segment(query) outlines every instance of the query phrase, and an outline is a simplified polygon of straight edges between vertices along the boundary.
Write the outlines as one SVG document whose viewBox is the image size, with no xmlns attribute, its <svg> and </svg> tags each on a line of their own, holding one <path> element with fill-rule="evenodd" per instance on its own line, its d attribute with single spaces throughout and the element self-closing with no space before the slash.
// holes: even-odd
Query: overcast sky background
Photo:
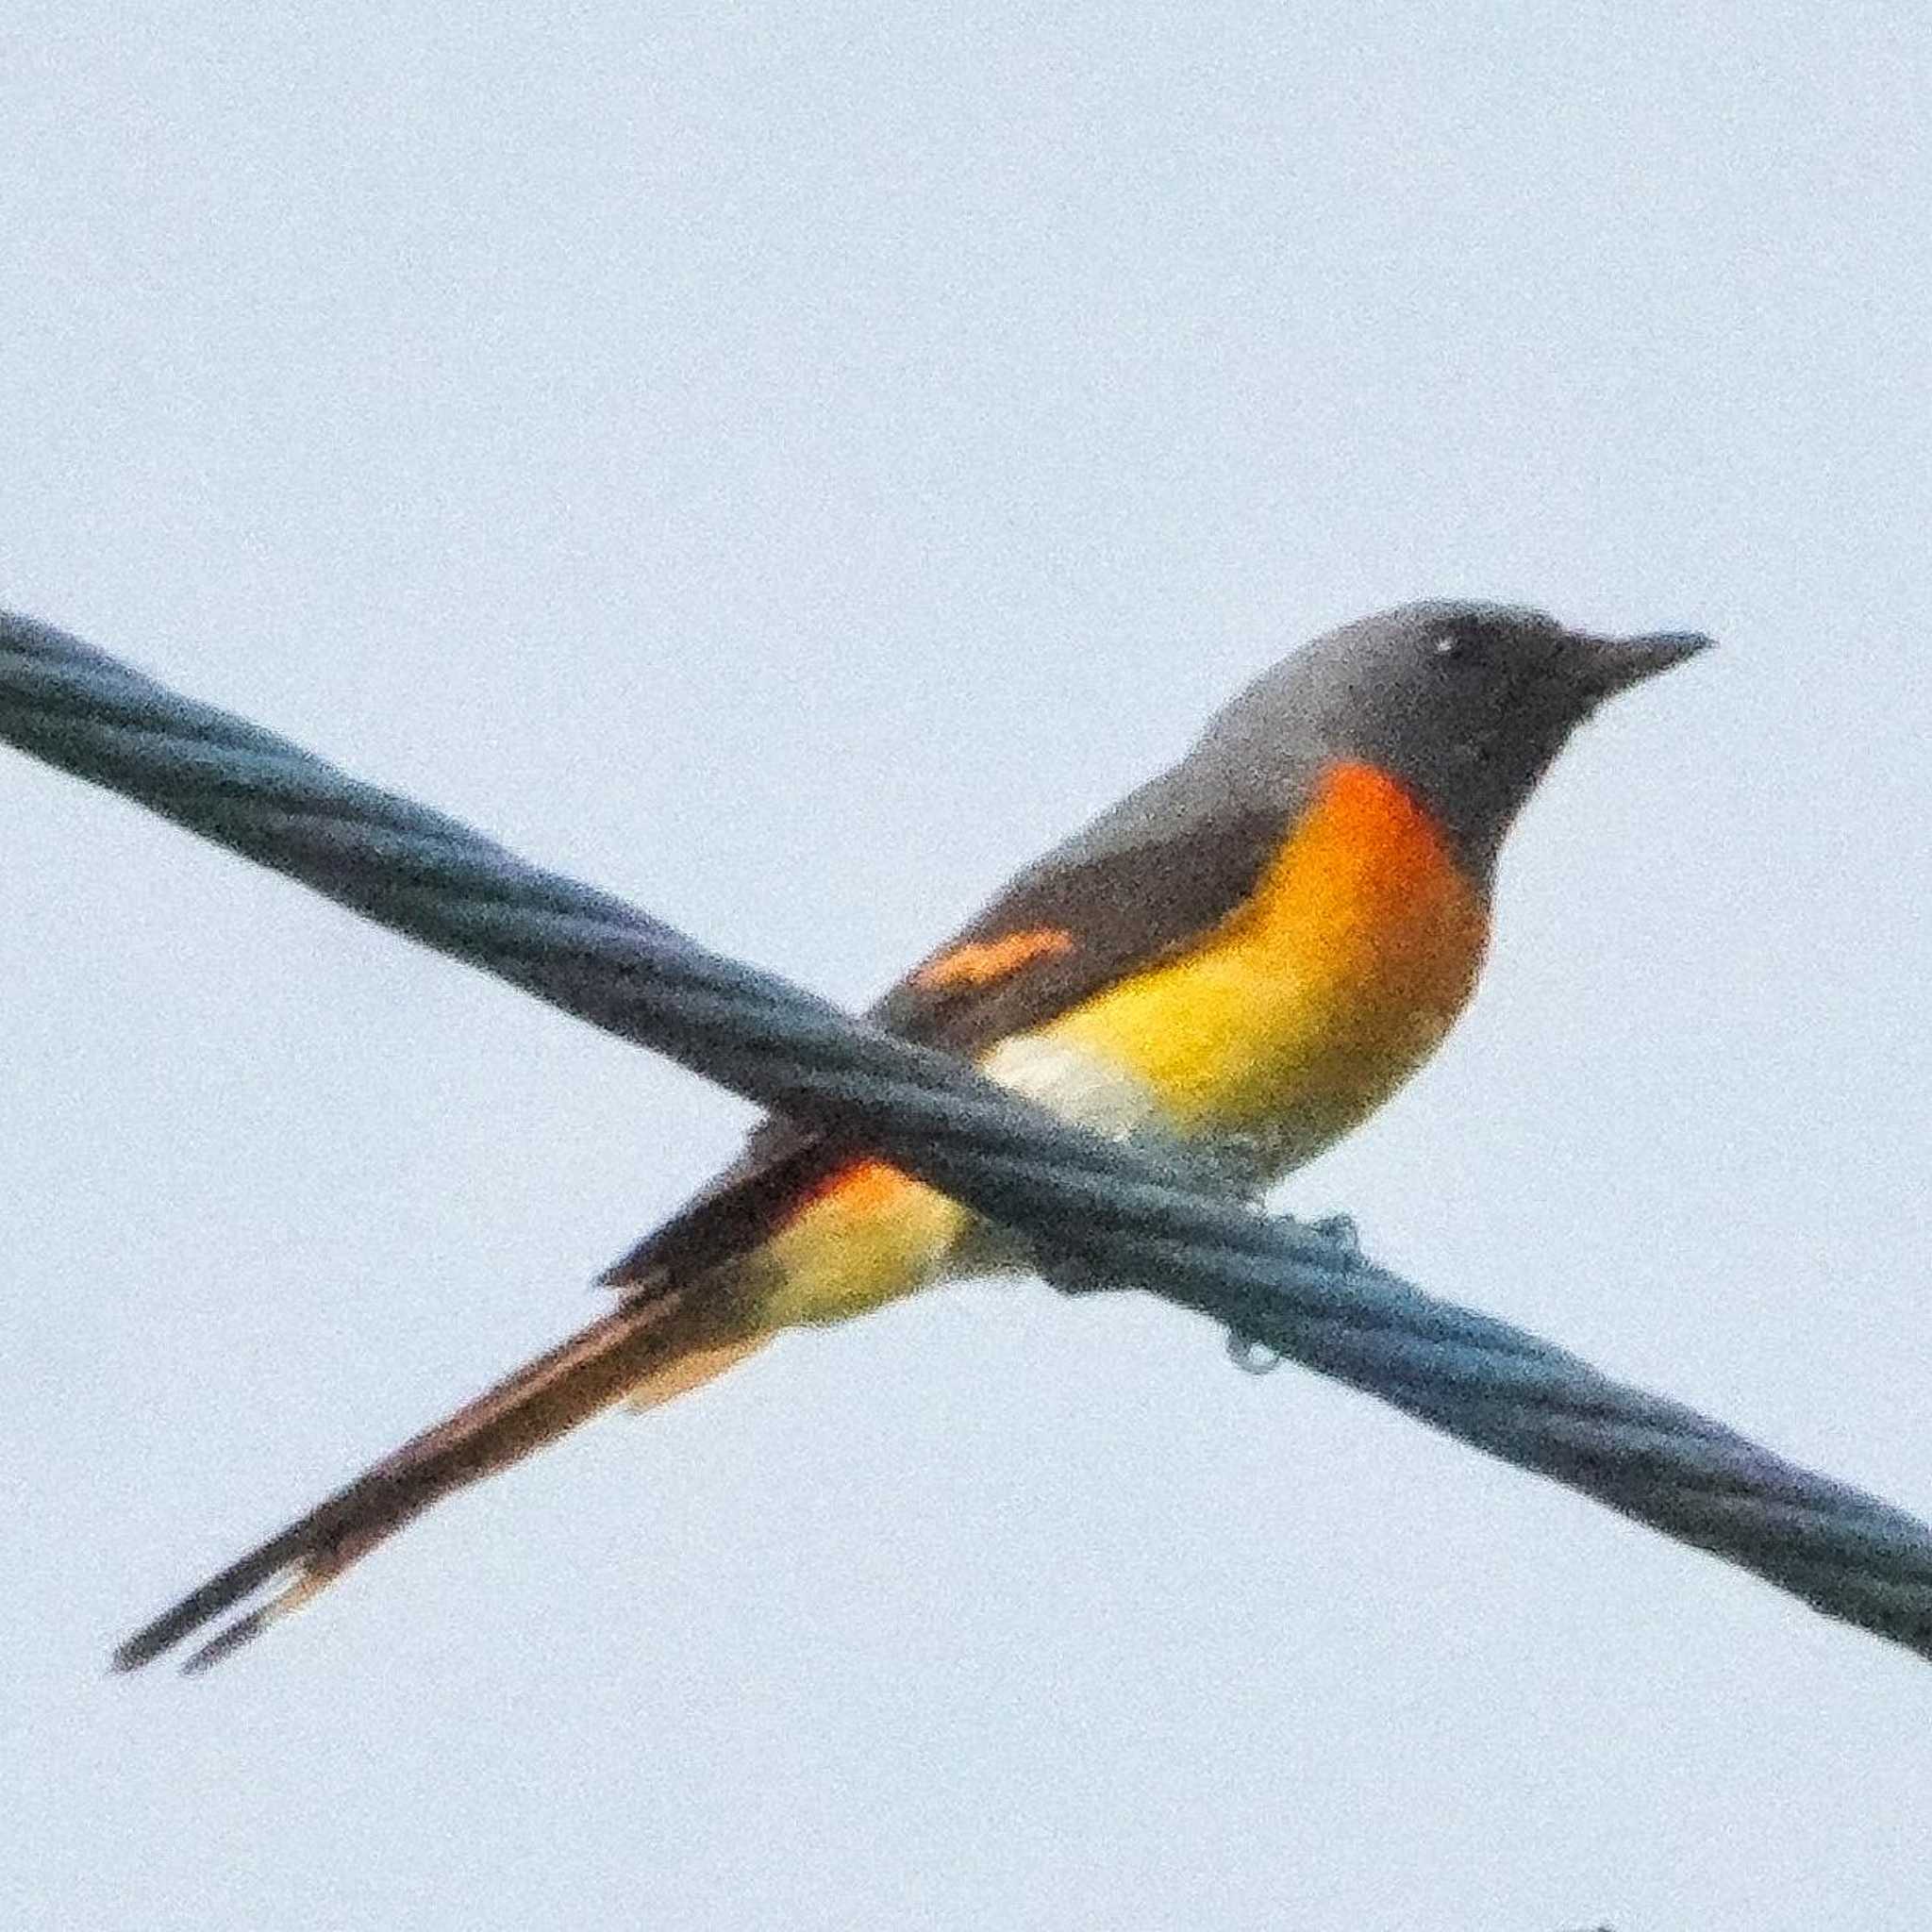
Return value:
<svg viewBox="0 0 1932 1932">
<path fill-rule="evenodd" d="M 1929 27 L 1916 5 L 1362 6 L 9 8 L 0 42 L 0 596 L 846 1002 L 864 1001 L 1019 863 L 1172 756 L 1230 690 L 1313 630 L 1418 593 L 1502 595 L 1598 626 L 1707 626 L 1724 650 L 1614 708 L 1565 757 L 1505 854 L 1493 962 L 1466 1024 L 1397 1105 L 1286 1191 L 1287 1206 L 1354 1211 L 1377 1257 L 1922 1510 L 1932 1506 L 1927 852 Z M 107 1677 L 105 1653 L 133 1624 L 598 1306 L 584 1283 L 733 1148 L 744 1106 L 9 753 L 0 756 L 0 1171 L 5 1216 L 0 1919 L 35 1928 L 1347 1928 L 1872 1932 L 1932 1923 L 1932 1671 L 1746 1578 L 1294 1370 L 1251 1380 L 1206 1326 L 1154 1300 L 980 1288 L 791 1340 L 674 1411 L 606 1424 L 416 1526 L 313 1612 L 210 1679 Z"/>
</svg>

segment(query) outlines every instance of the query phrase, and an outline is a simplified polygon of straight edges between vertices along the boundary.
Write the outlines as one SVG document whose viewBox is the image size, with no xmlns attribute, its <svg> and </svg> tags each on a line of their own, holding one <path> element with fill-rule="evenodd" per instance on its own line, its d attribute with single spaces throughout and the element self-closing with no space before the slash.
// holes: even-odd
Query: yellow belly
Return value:
<svg viewBox="0 0 1932 1932">
<path fill-rule="evenodd" d="M 1186 1138 L 1241 1136 L 1244 1159 L 1272 1178 L 1307 1160 L 1374 1110 L 1437 1046 L 1470 995 L 1488 934 L 1485 908 L 1426 819 L 1394 783 L 1365 766 L 1340 766 L 1242 908 L 1189 951 L 1096 995 L 1056 1021 L 986 1057 L 987 1071 L 1055 1108 L 1113 1133 L 1134 1126 L 1137 1095 L 1152 1123 Z M 960 1265 L 975 1224 L 966 1208 L 880 1161 L 851 1169 L 747 1260 L 743 1285 L 768 1324 L 840 1320 L 912 1291 Z"/>
<path fill-rule="evenodd" d="M 1487 937 L 1486 910 L 1425 818 L 1392 781 L 1364 766 L 1341 766 L 1241 910 L 1201 945 L 1167 966 L 1105 991 L 1046 1029 L 1048 1036 L 1108 1055 L 1154 1088 L 1182 1135 L 1241 1134 L 1270 1149 L 1269 1173 L 1283 1174 L 1320 1151 L 1378 1107 L 1440 1044 L 1474 988 Z"/>
</svg>

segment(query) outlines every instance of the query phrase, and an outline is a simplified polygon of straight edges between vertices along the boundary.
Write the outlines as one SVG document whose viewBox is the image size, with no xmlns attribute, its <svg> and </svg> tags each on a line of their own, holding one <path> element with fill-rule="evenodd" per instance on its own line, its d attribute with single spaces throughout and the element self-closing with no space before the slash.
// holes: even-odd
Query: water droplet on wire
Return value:
<svg viewBox="0 0 1932 1932">
<path fill-rule="evenodd" d="M 1284 1357 L 1260 1341 L 1230 1329 L 1225 1347 L 1230 1360 L 1244 1373 L 1255 1375 L 1268 1374 L 1280 1366 Z"/>
</svg>

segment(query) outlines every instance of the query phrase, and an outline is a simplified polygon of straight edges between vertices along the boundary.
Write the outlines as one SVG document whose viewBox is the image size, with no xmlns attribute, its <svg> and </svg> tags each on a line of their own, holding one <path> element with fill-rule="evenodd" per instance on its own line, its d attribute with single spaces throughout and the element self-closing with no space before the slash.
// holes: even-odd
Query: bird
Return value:
<svg viewBox="0 0 1932 1932">
<path fill-rule="evenodd" d="M 960 931 L 916 964 L 870 1011 L 887 1031 L 968 1059 L 993 1081 L 1100 1133 L 1195 1149 L 1257 1191 L 1279 1181 L 1371 1115 L 1436 1050 L 1474 991 L 1489 941 L 1497 856 L 1511 824 L 1573 732 L 1607 700 L 1703 652 L 1712 641 L 1692 630 L 1615 636 L 1567 627 L 1540 610 L 1501 603 L 1436 598 L 1373 614 L 1317 637 L 1263 672 L 1218 711 L 1185 755 L 1012 878 Z M 601 1317 L 411 1440 L 137 1631 L 113 1655 L 117 1669 L 134 1670 L 217 1624 L 183 1666 L 206 1670 L 305 1604 L 446 1495 L 509 1467 L 605 1409 L 652 1407 L 712 1379 L 792 1325 L 835 1324 L 935 1284 L 1026 1266 L 1027 1250 L 939 1191 L 829 1133 L 772 1116 L 754 1128 L 740 1157 L 600 1277 L 616 1299 Z"/>
</svg>

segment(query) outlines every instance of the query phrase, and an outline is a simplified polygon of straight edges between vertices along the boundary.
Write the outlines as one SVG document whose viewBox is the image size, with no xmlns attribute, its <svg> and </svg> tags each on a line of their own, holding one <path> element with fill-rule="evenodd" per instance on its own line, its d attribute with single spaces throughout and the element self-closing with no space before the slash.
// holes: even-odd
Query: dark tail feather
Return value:
<svg viewBox="0 0 1932 1932">
<path fill-rule="evenodd" d="M 627 1303 L 512 1374 L 450 1417 L 408 1442 L 291 1526 L 195 1590 L 121 1645 L 112 1657 L 117 1671 L 144 1665 L 276 1579 L 286 1579 L 267 1600 L 222 1629 L 186 1660 L 188 1671 L 207 1669 L 309 1600 L 384 1541 L 450 1492 L 513 1463 L 623 1398 L 663 1399 L 713 1375 L 758 1345 L 760 1340 L 680 1319 L 684 1291 L 676 1289 L 655 1298 Z"/>
</svg>

